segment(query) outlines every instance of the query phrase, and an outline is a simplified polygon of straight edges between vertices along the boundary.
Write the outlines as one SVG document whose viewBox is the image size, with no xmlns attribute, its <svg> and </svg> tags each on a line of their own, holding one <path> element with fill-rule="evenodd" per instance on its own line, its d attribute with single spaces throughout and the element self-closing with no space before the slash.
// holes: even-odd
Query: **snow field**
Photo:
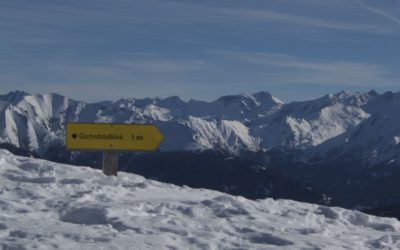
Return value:
<svg viewBox="0 0 400 250">
<path fill-rule="evenodd" d="M 107 177 L 97 170 L 53 163 L 47 161 L 15 156 L 4 150 L 0 150 L 0 244 L 3 249 L 191 249 L 381 249 L 400 249 L 400 224 L 396 219 L 374 217 L 355 211 L 303 203 L 287 200 L 277 200 L 269 199 L 254 201 L 204 189 L 193 189 L 166 184 L 148 180 L 140 176 L 120 172 L 118 177 Z"/>
</svg>

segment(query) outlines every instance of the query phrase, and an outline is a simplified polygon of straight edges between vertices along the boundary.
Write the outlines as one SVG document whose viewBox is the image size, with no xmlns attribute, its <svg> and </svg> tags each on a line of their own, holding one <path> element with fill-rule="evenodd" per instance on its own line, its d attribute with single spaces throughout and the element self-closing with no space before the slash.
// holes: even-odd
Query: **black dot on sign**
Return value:
<svg viewBox="0 0 400 250">
<path fill-rule="evenodd" d="M 75 132 L 73 135 L 72 133 L 72 138 L 75 139 L 77 138 L 77 134 Z"/>
</svg>

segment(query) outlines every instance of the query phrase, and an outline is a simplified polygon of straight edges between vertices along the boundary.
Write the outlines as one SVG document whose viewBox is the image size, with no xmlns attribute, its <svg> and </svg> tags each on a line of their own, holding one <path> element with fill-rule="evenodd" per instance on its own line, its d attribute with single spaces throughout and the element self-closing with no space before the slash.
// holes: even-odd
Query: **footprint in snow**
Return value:
<svg viewBox="0 0 400 250">
<path fill-rule="evenodd" d="M 353 212 L 352 214 L 348 215 L 347 220 L 354 225 L 359 226 L 363 226 L 371 228 L 377 231 L 385 231 L 383 232 L 389 231 L 394 232 L 395 228 L 391 224 L 387 223 L 379 223 L 371 222 L 370 219 L 371 217 L 367 215 L 360 212 Z"/>
<path fill-rule="evenodd" d="M 76 224 L 95 225 L 100 224 L 108 224 L 107 212 L 105 208 L 99 207 L 73 207 L 75 208 L 70 208 L 60 213 L 60 220 L 62 221 L 71 223 Z"/>
<path fill-rule="evenodd" d="M 317 210 L 316 211 L 317 214 L 321 214 L 325 216 L 326 218 L 330 219 L 335 220 L 339 218 L 339 214 L 336 212 L 331 208 L 323 206 L 318 206 Z"/>
<path fill-rule="evenodd" d="M 107 215 L 107 209 L 102 207 L 87 206 L 85 207 L 78 207 L 68 208 L 60 212 L 60 221 L 76 224 L 93 225 L 110 225 L 116 230 L 120 232 L 133 229 L 127 225 L 123 222 L 116 218 L 109 218 Z"/>
<path fill-rule="evenodd" d="M 254 229 L 246 227 L 242 228 L 235 228 L 236 232 L 240 235 L 244 236 L 244 238 L 249 240 L 252 243 L 259 244 L 263 244 L 279 246 L 284 246 L 293 245 L 294 243 L 290 241 L 268 233 L 260 232 L 259 232 Z"/>
<path fill-rule="evenodd" d="M 51 173 L 52 175 L 54 172 L 54 167 L 50 165 L 33 163 L 27 162 L 28 163 L 23 163 L 17 167 L 20 169 L 29 172 L 37 173 L 41 176 L 45 174 Z"/>
<path fill-rule="evenodd" d="M 3 242 L 0 246 L 3 248 L 1 249 L 8 250 L 26 250 L 26 249 L 22 244 L 14 243 L 9 242 L 11 243 L 6 242 L 8 243 Z"/>
<path fill-rule="evenodd" d="M 12 230 L 14 231 L 10 231 L 9 234 L 10 237 L 19 238 L 27 238 L 28 233 L 24 231 L 20 230 Z"/>
<path fill-rule="evenodd" d="M 21 175 L 6 174 L 2 175 L 11 181 L 16 182 L 28 183 L 43 184 L 55 183 L 56 182 L 56 178 L 52 176 L 48 177 L 29 177 Z"/>
<path fill-rule="evenodd" d="M 293 245 L 294 243 L 290 241 L 283 238 L 278 237 L 268 233 L 257 233 L 253 234 L 250 234 L 248 237 L 249 241 L 256 244 L 265 244 L 279 246 L 284 246 Z"/>
<path fill-rule="evenodd" d="M 19 169 L 30 172 L 38 172 L 39 170 L 41 165 L 39 164 L 29 162 L 25 162 L 21 164 L 18 167 Z"/>
<path fill-rule="evenodd" d="M 84 180 L 71 178 L 70 179 L 66 178 L 67 179 L 62 179 L 58 182 L 61 184 L 77 184 L 77 185 L 85 183 L 85 181 Z"/>
<path fill-rule="evenodd" d="M 368 247 L 372 247 L 374 249 L 398 249 L 400 246 L 400 237 L 397 235 L 385 235 L 378 238 L 367 242 L 366 246 Z"/>
<path fill-rule="evenodd" d="M 8 228 L 6 224 L 2 223 L 0 223 L 0 230 L 4 230 Z"/>
</svg>

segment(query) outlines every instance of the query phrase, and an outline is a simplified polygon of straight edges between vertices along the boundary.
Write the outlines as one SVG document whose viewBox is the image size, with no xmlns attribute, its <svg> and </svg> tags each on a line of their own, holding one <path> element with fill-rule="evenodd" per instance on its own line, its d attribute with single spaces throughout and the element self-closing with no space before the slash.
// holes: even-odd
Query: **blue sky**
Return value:
<svg viewBox="0 0 400 250">
<path fill-rule="evenodd" d="M 56 92 L 79 100 L 92 101 L 125 97 L 148 97 L 178 95 L 186 99 L 212 100 L 223 95 L 267 91 L 287 102 L 314 98 L 343 90 L 363 92 L 374 89 L 379 92 L 400 90 L 400 1 L 395 0 L 197 0 L 41 0 L 0 0 L 0 79 L 1 93 L 18 89 L 33 93 L 43 93 Z"/>
</svg>

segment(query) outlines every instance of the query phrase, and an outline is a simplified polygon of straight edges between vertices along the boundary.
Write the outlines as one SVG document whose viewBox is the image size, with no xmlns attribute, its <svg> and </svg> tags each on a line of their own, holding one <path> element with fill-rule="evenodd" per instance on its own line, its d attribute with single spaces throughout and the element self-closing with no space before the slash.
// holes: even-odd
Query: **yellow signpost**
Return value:
<svg viewBox="0 0 400 250">
<path fill-rule="evenodd" d="M 103 172 L 107 175 L 117 175 L 118 163 L 118 152 L 135 151 L 155 151 L 163 140 L 163 136 L 155 125 L 137 124 L 115 124 L 93 123 L 67 123 L 66 130 L 66 146 L 67 150 L 76 151 L 103 151 Z"/>
</svg>

